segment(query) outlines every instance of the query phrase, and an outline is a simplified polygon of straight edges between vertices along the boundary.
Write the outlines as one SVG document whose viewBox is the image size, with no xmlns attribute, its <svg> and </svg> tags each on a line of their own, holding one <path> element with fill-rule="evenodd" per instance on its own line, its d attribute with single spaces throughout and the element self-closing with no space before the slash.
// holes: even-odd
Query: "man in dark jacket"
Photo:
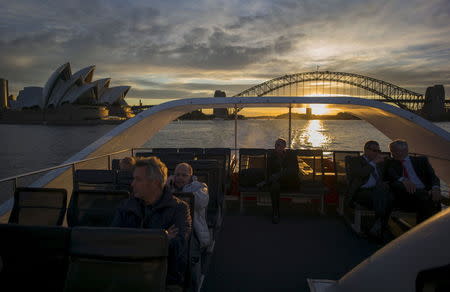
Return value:
<svg viewBox="0 0 450 292">
<path fill-rule="evenodd" d="M 281 189 L 288 190 L 298 190 L 300 185 L 299 171 L 297 157 L 286 151 L 287 142 L 282 138 L 278 138 L 275 142 L 274 150 L 269 153 L 267 161 L 268 179 L 257 186 L 261 188 L 266 184 L 270 192 L 273 212 L 272 222 L 275 224 L 279 223 L 280 217 L 279 207 L 280 201 L 280 193 Z"/>
<path fill-rule="evenodd" d="M 133 197 L 122 202 L 116 212 L 112 225 L 116 227 L 138 228 L 161 229 L 165 229 L 169 240 L 169 252 L 168 263 L 167 284 L 171 291 L 176 291 L 180 290 L 184 280 L 184 275 L 187 267 L 188 243 L 192 227 L 192 222 L 188 205 L 183 201 L 175 197 L 171 193 L 165 186 L 167 178 L 167 167 L 156 157 L 137 161 L 133 175 L 133 180 L 132 184 L 133 192 Z"/>
<path fill-rule="evenodd" d="M 393 200 L 392 195 L 389 191 L 387 184 L 383 182 L 384 163 L 384 159 L 380 154 L 380 147 L 378 142 L 374 141 L 367 141 L 364 146 L 364 155 L 356 157 L 349 157 L 346 160 L 348 167 L 349 184 L 348 193 L 350 199 L 350 203 L 355 202 L 359 204 L 375 211 L 375 222 L 368 234 L 381 239 L 384 233 L 387 229 L 388 222 L 392 208 Z"/>
<path fill-rule="evenodd" d="M 425 220 L 441 210 L 440 203 L 441 195 L 439 178 L 435 174 L 433 168 L 426 157 L 413 157 L 408 155 L 408 145 L 406 141 L 402 140 L 395 140 L 390 145 L 390 149 L 393 158 L 388 161 L 386 167 L 386 176 L 389 181 L 390 185 L 395 197 L 395 203 L 399 208 L 417 212 L 416 222 L 419 223 Z"/>
</svg>

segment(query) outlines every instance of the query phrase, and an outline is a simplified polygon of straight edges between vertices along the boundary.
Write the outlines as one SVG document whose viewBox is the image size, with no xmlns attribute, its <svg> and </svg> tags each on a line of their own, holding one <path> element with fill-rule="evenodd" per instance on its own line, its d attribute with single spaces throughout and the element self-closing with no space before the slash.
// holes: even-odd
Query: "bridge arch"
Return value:
<svg viewBox="0 0 450 292">
<path fill-rule="evenodd" d="M 311 72 L 300 73 L 284 75 L 267 81 L 243 91 L 233 97 L 260 96 L 264 96 L 278 89 L 289 86 L 294 84 L 315 81 L 332 82 L 336 82 L 344 84 L 348 84 L 365 90 L 381 97 L 382 101 L 396 104 L 400 108 L 416 112 L 421 108 L 425 100 L 423 95 L 385 81 L 362 75 L 352 73 L 324 71 L 315 71 Z"/>
</svg>

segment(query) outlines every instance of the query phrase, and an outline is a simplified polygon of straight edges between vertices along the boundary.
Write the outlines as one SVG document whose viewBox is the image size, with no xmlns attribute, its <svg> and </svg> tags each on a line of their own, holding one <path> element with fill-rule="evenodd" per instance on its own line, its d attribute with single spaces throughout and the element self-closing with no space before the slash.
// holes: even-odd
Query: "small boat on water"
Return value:
<svg viewBox="0 0 450 292">
<path fill-rule="evenodd" d="M 235 118 L 235 148 L 229 150 L 229 158 L 222 161 L 211 155 L 205 162 L 201 162 L 209 150 L 203 148 L 200 155 L 186 149 L 167 150 L 177 153 L 180 159 L 187 152 L 192 153 L 192 161 L 211 178 L 210 186 L 217 186 L 208 214 L 211 232 L 214 239 L 204 256 L 199 290 L 206 291 L 439 291 L 448 284 L 450 257 L 448 227 L 450 223 L 450 209 L 445 210 L 410 230 L 397 232 L 398 237 L 384 246 L 372 243 L 355 235 L 342 219 L 345 212 L 337 201 L 333 206 L 323 194 L 287 194 L 282 202 L 282 224 L 272 225 L 267 219 L 267 199 L 257 191 L 241 190 L 240 198 L 227 190 L 239 186 L 233 180 L 241 169 L 260 156 L 264 157 L 264 149 L 237 150 L 239 121 Z M 441 181 L 450 183 L 450 133 L 405 110 L 376 101 L 350 97 L 270 97 L 195 98 L 172 101 L 151 108 L 118 126 L 59 166 L 43 170 L 47 173 L 30 185 L 35 188 L 56 188 L 81 198 L 80 187 L 74 187 L 77 182 L 77 170 L 104 170 L 103 183 L 107 185 L 118 181 L 118 173 L 108 181 L 108 172 L 112 167 L 113 160 L 121 156 L 150 153 L 158 155 L 156 150 L 139 148 L 167 124 L 184 114 L 202 108 L 282 107 L 291 109 L 306 104 L 326 104 L 364 119 L 391 139 L 402 138 L 408 141 L 411 152 L 427 156 Z M 61 272 L 51 282 L 49 287 L 75 291 L 90 287 L 96 290 L 111 291 L 129 281 L 129 288 L 139 290 L 143 287 L 152 287 L 156 290 L 164 289 L 164 273 L 167 250 L 167 240 L 162 233 L 141 230 L 129 231 L 112 230 L 93 222 L 90 228 L 72 222 L 70 212 L 64 217 L 67 202 L 63 200 L 64 211 L 58 209 L 60 222 L 63 226 L 50 231 L 41 226 L 24 227 L 19 230 L 12 224 L 3 224 L 0 232 L 6 243 L 1 243 L 0 256 L 27 250 L 24 241 L 36 239 L 32 252 L 46 252 L 66 259 L 48 264 L 53 273 Z M 299 163 L 305 174 L 312 173 L 315 179 L 326 180 L 327 173 L 337 181 L 346 173 L 338 170 L 338 151 L 329 151 L 328 156 L 321 151 L 319 161 L 331 161 L 334 165 L 325 171 L 323 165 L 316 171 L 316 163 L 310 163 L 316 154 L 299 153 Z M 370 212 L 360 213 L 353 211 L 350 226 L 357 231 L 363 229 L 364 221 L 371 217 Z M 3 222 L 7 221 L 19 200 L 16 195 L 16 201 L 12 198 L 0 207 Z M 110 272 L 109 285 L 99 287 L 94 282 Z M 112 262 L 128 263 L 129 269 L 119 271 Z M 100 208 L 90 205 L 79 210 L 93 209 L 95 214 L 102 213 Z M 55 231 L 62 244 L 57 245 L 50 235 Z M 25 175 L 0 180 L 16 182 Z M 143 268 L 154 267 L 153 273 L 141 273 Z M 291 118 L 289 114 L 289 144 L 291 139 Z M 22 209 L 32 212 L 33 207 L 25 204 Z M 151 252 L 142 247 L 144 243 L 153 247 Z M 145 264 L 155 258 L 160 259 L 159 263 Z M 116 245 L 116 238 L 121 238 L 123 246 Z M 355 145 L 355 151 L 359 150 L 362 145 Z M 402 228 L 408 228 L 408 224 L 400 224 Z M 68 265 L 71 273 L 64 272 Z M 95 240 L 100 233 L 102 240 Z M 185 290 L 193 288 L 187 284 Z"/>
</svg>

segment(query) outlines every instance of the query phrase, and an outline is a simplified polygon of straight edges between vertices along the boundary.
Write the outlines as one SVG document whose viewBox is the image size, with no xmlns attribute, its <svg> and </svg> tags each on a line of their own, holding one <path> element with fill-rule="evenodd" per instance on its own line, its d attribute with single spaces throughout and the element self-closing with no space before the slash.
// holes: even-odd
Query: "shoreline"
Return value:
<svg viewBox="0 0 450 292">
<path fill-rule="evenodd" d="M 59 121 L 55 120 L 47 121 L 30 121 L 24 120 L 26 121 L 8 120 L 0 120 L 0 124 L 21 125 L 63 125 L 68 126 L 91 125 L 115 125 L 120 124 L 127 120 L 63 120 Z"/>
</svg>

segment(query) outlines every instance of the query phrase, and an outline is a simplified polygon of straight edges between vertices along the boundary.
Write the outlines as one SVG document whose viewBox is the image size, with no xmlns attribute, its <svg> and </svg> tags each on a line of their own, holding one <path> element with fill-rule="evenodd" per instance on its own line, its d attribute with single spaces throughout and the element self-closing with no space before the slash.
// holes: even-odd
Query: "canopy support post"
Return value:
<svg viewBox="0 0 450 292">
<path fill-rule="evenodd" d="M 292 128 L 291 121 L 291 115 L 292 105 L 289 105 L 289 121 L 288 138 L 288 149 L 291 149 L 291 145 L 292 141 L 291 140 L 291 132 Z"/>
<path fill-rule="evenodd" d="M 237 125 L 237 114 L 238 110 L 237 105 L 235 105 L 234 110 L 234 121 L 235 119 L 234 128 L 234 144 L 235 154 L 237 158 L 237 156 Z"/>
</svg>

